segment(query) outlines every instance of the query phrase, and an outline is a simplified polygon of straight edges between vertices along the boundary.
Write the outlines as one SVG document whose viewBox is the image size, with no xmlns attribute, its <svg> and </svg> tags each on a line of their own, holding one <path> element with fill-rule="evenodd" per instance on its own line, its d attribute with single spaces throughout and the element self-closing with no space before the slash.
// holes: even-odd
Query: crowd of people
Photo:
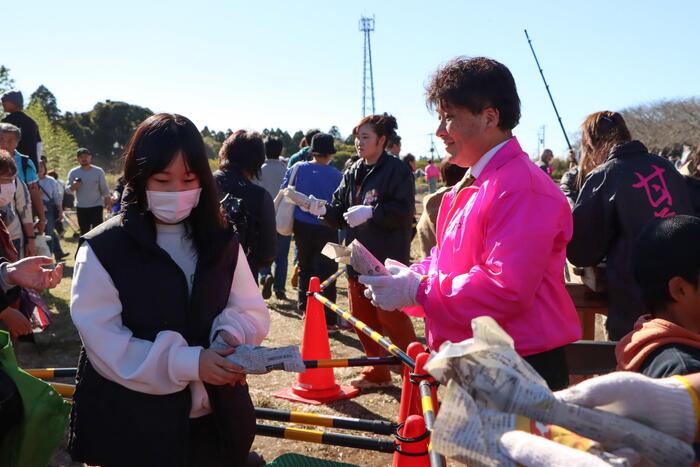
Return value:
<svg viewBox="0 0 700 467">
<path fill-rule="evenodd" d="M 81 148 L 76 155 L 78 165 L 67 174 L 65 186 L 50 176 L 39 139 L 21 110 L 21 94 L 13 91 L 2 96 L 8 121 L 0 125 L 0 206 L 8 240 L 2 245 L 28 256 L 36 255 L 35 237 L 47 233 L 56 261 L 66 256 L 56 229 L 64 213 L 64 193 L 73 194 L 82 239 L 76 254 L 70 314 L 83 342 L 71 420 L 69 449 L 74 459 L 93 465 L 244 465 L 255 433 L 255 416 L 242 369 L 226 359 L 240 344 L 261 344 L 271 325 L 266 299 L 287 300 L 287 275 L 290 268 L 299 312 L 304 313 L 310 277 L 329 278 L 338 265 L 320 253 L 326 243 L 358 241 L 389 269 L 390 275 L 366 276 L 348 268 L 349 311 L 403 350 L 417 338 L 410 316 L 425 319 L 425 337 L 430 350 L 472 337 L 471 319 L 488 314 L 513 338 L 515 349 L 555 391 L 570 385 L 564 347 L 581 338 L 581 326 L 563 277 L 566 264 L 603 271 L 610 303 L 606 327 L 610 338 L 618 341 L 618 368 L 660 377 L 700 372 L 700 261 L 698 205 L 700 148 L 680 169 L 634 139 L 619 112 L 593 112 L 582 124 L 580 157 L 569 153 L 570 168 L 559 184 L 552 181 L 551 150 L 533 164 L 513 134 L 522 114 L 515 82 L 507 66 L 488 58 L 455 58 L 439 68 L 427 83 L 427 104 L 438 114 L 437 136 L 444 142 L 447 156 L 439 167 L 431 161 L 424 171 L 429 190 L 420 219 L 415 221 L 415 157 L 402 157 L 397 119 L 385 113 L 363 117 L 352 130 L 357 154 L 340 170 L 333 165 L 334 137 L 314 129 L 305 134 L 299 151 L 283 161 L 281 141 L 244 130 L 233 132 L 221 146 L 218 171 L 211 174 L 201 134 L 186 116 L 160 113 L 139 124 L 125 150 L 123 175 L 113 194 L 108 188 L 103 170 L 93 165 L 91 151 Z M 292 236 L 277 232 L 275 199 L 289 186 L 311 200 L 294 208 Z M 389 366 L 368 366 L 350 384 L 365 390 L 392 385 Z M 384 349 L 358 331 L 363 350 L 370 357 L 386 355 Z M 326 313 L 329 332 L 345 325 L 332 313 Z M 421 258 L 410 257 L 413 238 L 418 235 Z M 16 316 L 0 318 L 16 336 Z M 334 283 L 322 293 L 335 302 Z M 119 206 L 105 223 L 103 209 Z M 293 267 L 288 261 L 293 238 Z"/>
</svg>

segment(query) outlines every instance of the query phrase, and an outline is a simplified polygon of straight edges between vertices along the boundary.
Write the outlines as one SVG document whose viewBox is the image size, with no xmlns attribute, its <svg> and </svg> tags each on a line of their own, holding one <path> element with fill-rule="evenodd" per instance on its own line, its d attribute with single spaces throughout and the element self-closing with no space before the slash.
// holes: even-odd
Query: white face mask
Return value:
<svg viewBox="0 0 700 467">
<path fill-rule="evenodd" d="M 193 208 L 197 206 L 202 189 L 196 189 L 176 192 L 146 191 L 147 196 L 148 208 L 153 214 L 158 219 L 165 223 L 172 224 L 178 223 L 189 216 Z"/>
<path fill-rule="evenodd" d="M 5 184 L 0 184 L 0 207 L 6 206 L 6 205 L 10 204 L 13 198 L 16 191 L 16 187 L 14 183 L 9 183 Z"/>
</svg>

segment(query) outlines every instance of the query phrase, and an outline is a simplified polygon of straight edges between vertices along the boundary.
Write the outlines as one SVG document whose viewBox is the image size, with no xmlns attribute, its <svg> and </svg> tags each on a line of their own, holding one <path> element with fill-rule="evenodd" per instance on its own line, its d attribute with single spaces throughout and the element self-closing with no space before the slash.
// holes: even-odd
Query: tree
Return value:
<svg viewBox="0 0 700 467">
<path fill-rule="evenodd" d="M 64 176 L 71 167 L 75 165 L 75 155 L 78 149 L 78 145 L 74 138 L 62 127 L 51 123 L 44 109 L 38 100 L 33 100 L 26 109 L 26 113 L 37 123 L 43 142 L 43 153 L 47 156 L 49 168 L 55 168 Z"/>
<path fill-rule="evenodd" d="M 106 100 L 107 101 L 97 103 L 91 111 L 83 113 L 68 113 L 59 121 L 61 126 L 73 136 L 80 146 L 87 147 L 101 163 L 115 167 L 124 148 L 136 127 L 144 120 L 153 114 L 150 109 L 122 102 Z"/>
<path fill-rule="evenodd" d="M 0 65 L 0 95 L 7 91 L 12 89 L 14 86 L 14 80 L 10 76 L 10 69 L 4 66 L 5 65 Z M 0 105 L 0 118 L 4 118 L 5 113 L 3 109 Z"/>
<path fill-rule="evenodd" d="M 57 106 L 57 102 L 55 96 L 42 84 L 31 94 L 29 102 L 30 107 L 33 103 L 38 102 L 41 106 L 52 124 L 58 121 L 60 117 L 60 111 Z"/>
<path fill-rule="evenodd" d="M 0 65 L 0 95 L 6 91 L 11 90 L 14 86 L 14 80 L 10 76 L 10 69 L 4 66 L 5 65 Z"/>
<path fill-rule="evenodd" d="M 695 97 L 682 99 L 659 101 L 628 108 L 621 111 L 633 138 L 642 141 L 652 152 L 667 156 L 672 155 L 681 155 L 684 145 L 697 146 L 700 142 L 700 98 Z"/>
<path fill-rule="evenodd" d="M 339 129 L 336 125 L 333 125 L 329 130 L 328 132 L 334 139 L 338 141 L 342 141 L 342 135 Z"/>
</svg>

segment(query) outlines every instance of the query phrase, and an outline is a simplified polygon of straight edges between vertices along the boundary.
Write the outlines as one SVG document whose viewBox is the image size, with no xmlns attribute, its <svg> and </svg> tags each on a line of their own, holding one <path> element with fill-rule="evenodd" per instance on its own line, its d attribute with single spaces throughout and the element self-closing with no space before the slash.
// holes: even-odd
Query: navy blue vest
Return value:
<svg viewBox="0 0 700 467">
<path fill-rule="evenodd" d="M 169 255 L 156 244 L 156 234 L 151 215 L 132 206 L 85 235 L 81 240 L 87 242 L 110 276 L 120 296 L 123 324 L 133 332 L 134 337 L 152 341 L 160 331 L 171 330 L 180 333 L 191 346 L 209 347 L 209 334 L 213 320 L 223 309 L 227 303 L 238 254 L 238 242 L 232 234 L 224 231 L 212 236 L 207 251 L 200 252 L 195 273 L 192 294 L 188 297 L 187 278 Z M 184 466 L 188 457 L 189 417 L 191 398 L 189 388 L 169 395 L 152 395 L 131 390 L 104 378 L 95 371 L 83 348 L 79 362 L 76 390 L 71 418 L 69 448 L 73 458 L 91 465 L 128 466 Z M 214 386 L 206 384 L 219 433 L 222 458 L 231 459 L 230 452 L 241 451 L 239 444 L 251 444 L 255 429 L 252 403 L 248 395 L 229 386 Z M 240 439 L 240 433 L 245 433 L 245 439 Z"/>
</svg>

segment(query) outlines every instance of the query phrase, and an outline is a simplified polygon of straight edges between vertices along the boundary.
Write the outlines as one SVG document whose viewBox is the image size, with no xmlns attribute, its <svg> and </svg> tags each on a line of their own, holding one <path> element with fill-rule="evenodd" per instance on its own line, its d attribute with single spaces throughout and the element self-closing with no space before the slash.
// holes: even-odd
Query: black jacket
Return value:
<svg viewBox="0 0 700 467">
<path fill-rule="evenodd" d="M 639 372 L 649 377 L 656 378 L 663 378 L 678 375 L 685 375 L 700 372 L 700 349 L 686 345 L 674 343 L 662 346 L 654 350 L 645 360 L 641 366 Z"/>
<path fill-rule="evenodd" d="M 327 207 L 327 212 L 321 219 L 328 225 L 334 228 L 347 228 L 347 244 L 356 238 L 375 256 L 382 262 L 389 257 L 407 264 L 410 262 L 410 248 L 412 233 L 412 226 L 415 216 L 415 192 L 413 175 L 408 166 L 397 158 L 385 153 L 369 169 L 361 185 L 357 187 L 358 172 L 365 163 L 361 158 L 345 172 L 340 185 L 333 195 L 332 201 Z M 373 205 L 373 216 L 369 221 L 351 229 L 344 221 L 343 214 L 353 205 Z"/>
<path fill-rule="evenodd" d="M 209 248 L 198 257 L 191 295 L 188 296 L 187 278 L 168 254 L 157 245 L 155 229 L 145 214 L 135 205 L 129 205 L 124 212 L 112 218 L 84 236 L 81 241 L 87 241 L 119 292 L 122 322 L 137 338 L 153 341 L 160 331 L 171 330 L 180 333 L 191 346 L 209 347 L 209 335 L 213 320 L 226 306 L 235 269 L 239 246 L 232 232 L 226 231 L 210 236 Z M 191 398 L 189 387 L 173 394 L 153 395 L 132 390 L 98 375 L 83 349 L 79 361 L 76 390 L 71 414 L 69 448 L 73 459 L 92 465 L 127 466 L 188 466 Z M 244 465 L 244 458 L 253 439 L 254 425 L 254 411 L 246 388 L 205 384 L 216 419 L 221 448 L 228 450 L 222 457 L 230 459 L 229 465 Z M 249 433 L 248 439 L 239 435 Z"/>
<path fill-rule="evenodd" d="M 572 264 L 580 267 L 597 265 L 606 258 L 607 266 L 606 270 L 609 296 L 609 307 L 607 327 L 611 339 L 617 340 L 632 330 L 637 317 L 648 312 L 641 300 L 640 292 L 634 280 L 631 265 L 631 249 L 638 234 L 649 220 L 676 214 L 692 214 L 692 208 L 683 177 L 670 162 L 656 155 L 649 154 L 645 146 L 639 141 L 632 141 L 614 147 L 606 161 L 586 178 L 573 211 L 574 233 L 567 249 L 567 257 Z"/>
<path fill-rule="evenodd" d="M 227 193 L 242 200 L 252 220 L 251 238 L 253 237 L 251 247 L 247 257 L 251 270 L 256 278 L 260 268 L 270 266 L 275 257 L 277 238 L 274 203 L 271 196 L 263 187 L 256 185 L 249 181 L 235 168 L 223 170 L 218 170 L 213 174 L 222 197 Z"/>
</svg>

